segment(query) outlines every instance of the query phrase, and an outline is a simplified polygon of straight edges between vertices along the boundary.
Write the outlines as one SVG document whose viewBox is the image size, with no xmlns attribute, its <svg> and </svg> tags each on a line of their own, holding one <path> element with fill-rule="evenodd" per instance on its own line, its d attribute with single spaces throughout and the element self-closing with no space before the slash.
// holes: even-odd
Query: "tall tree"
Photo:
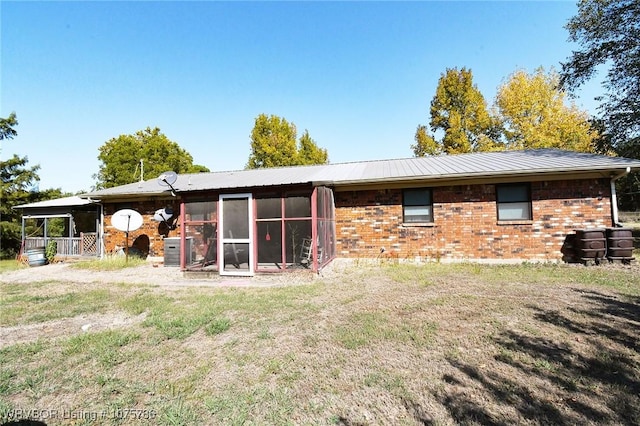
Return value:
<svg viewBox="0 0 640 426">
<path fill-rule="evenodd" d="M 6 161 L 0 160 L 0 258 L 9 258 L 15 256 L 20 249 L 21 237 L 21 211 L 12 208 L 13 206 L 55 198 L 62 196 L 60 189 L 51 189 L 41 192 L 36 185 L 40 179 L 36 171 L 40 169 L 39 165 L 28 167 L 28 157 L 20 157 L 15 154 Z M 0 118 L 0 141 L 7 139 L 12 139 L 18 135 L 15 128 L 18 124 L 16 113 L 11 113 L 8 118 Z"/>
<path fill-rule="evenodd" d="M 144 168 L 144 176 L 155 177 L 168 170 L 178 173 L 196 173 L 209 170 L 203 166 L 193 164 L 193 157 L 176 143 L 168 139 L 157 127 L 152 129 L 148 127 L 144 130 L 139 131 L 132 135 L 121 135 L 108 141 L 99 148 L 99 154 L 98 158 L 101 162 L 99 172 L 93 177 L 97 179 L 96 188 L 107 188 L 135 182 L 141 175 L 141 169 Z"/>
<path fill-rule="evenodd" d="M 251 153 L 246 168 L 248 169 L 315 164 L 324 164 L 328 162 L 328 154 L 326 150 L 318 147 L 307 131 L 302 135 L 298 144 L 296 126 L 285 119 L 275 115 L 260 114 L 256 119 L 251 134 Z"/>
<path fill-rule="evenodd" d="M 587 113 L 578 109 L 574 103 L 566 104 L 564 92 L 558 89 L 559 77 L 556 71 L 545 72 L 543 68 L 539 68 L 531 75 L 521 69 L 513 73 L 499 89 L 496 98 L 496 106 L 504 127 L 507 149 L 542 148 L 558 148 L 592 153 L 597 133 L 592 127 Z"/>
<path fill-rule="evenodd" d="M 300 138 L 299 141 L 298 157 L 300 165 L 305 165 L 324 164 L 328 163 L 328 154 L 327 150 L 318 146 L 314 140 L 310 137 L 309 133 L 306 129 L 304 133 Z"/>
<path fill-rule="evenodd" d="M 247 166 L 248 169 L 296 165 L 296 155 L 297 151 L 296 142 L 296 128 L 293 123 L 289 123 L 286 119 L 273 115 L 268 116 L 264 114 L 260 114 L 255 120 L 255 123 L 251 133 L 251 154 Z"/>
<path fill-rule="evenodd" d="M 440 153 L 453 154 L 477 151 L 488 145 L 486 139 L 491 137 L 495 125 L 488 111 L 485 99 L 473 81 L 472 70 L 452 68 L 447 70 L 439 79 L 437 89 L 430 106 L 430 127 L 432 132 L 444 134 L 434 146 L 435 136 L 429 134 L 424 126 L 418 126 L 415 137 L 416 144 L 412 146 L 415 155 L 426 154 L 432 155 Z"/>
<path fill-rule="evenodd" d="M 13 206 L 24 204 L 37 200 L 37 192 L 34 184 L 40 179 L 37 173 L 39 166 L 28 167 L 28 158 L 15 155 L 5 161 L 0 161 L 0 191 L 1 195 L 0 208 L 0 257 L 5 258 L 14 256 L 19 250 L 21 238 L 21 232 L 20 211 L 14 210 Z"/>
<path fill-rule="evenodd" d="M 20 227 L 15 219 L 16 212 L 12 210 L 13 206 L 24 203 L 24 195 L 34 180 L 38 180 L 37 171 L 37 166 L 25 170 L 25 166 L 28 162 L 27 157 L 21 158 L 15 155 L 7 161 L 0 160 L 0 258 L 12 257 L 19 247 L 20 235 Z M 0 118 L 0 141 L 13 138 L 18 135 L 15 129 L 18 123 L 16 115 L 14 111 L 6 118 Z"/>
<path fill-rule="evenodd" d="M 17 117 L 15 112 L 13 112 L 6 118 L 0 118 L 0 141 L 6 139 L 11 139 L 17 136 L 17 131 L 13 128 L 18 125 Z"/>
<path fill-rule="evenodd" d="M 415 156 L 418 157 L 426 156 L 437 155 L 441 152 L 441 146 L 429 132 L 427 126 L 419 125 L 416 130 L 414 138 L 415 142 L 411 147 Z"/>
<path fill-rule="evenodd" d="M 573 92 L 596 75 L 602 70 L 607 71 L 602 83 L 605 94 L 595 99 L 601 101 L 598 109 L 600 122 L 605 138 L 600 141 L 610 145 L 618 155 L 640 159 L 640 75 L 640 3 L 636 0 L 579 0 L 577 15 L 570 19 L 565 28 L 569 31 L 569 40 L 575 42 L 579 46 L 562 66 L 561 82 L 564 87 Z M 635 210 L 640 209 L 640 173 L 635 172 L 616 181 L 620 209 Z"/>
<path fill-rule="evenodd" d="M 566 89 L 574 91 L 587 81 L 594 77 L 600 69 L 606 69 L 606 76 L 603 81 L 604 95 L 599 98 L 602 102 L 599 108 L 604 124 L 615 146 L 640 137 L 640 3 L 636 0 L 579 0 L 578 5 L 578 14 L 570 19 L 566 26 L 569 33 L 569 40 L 580 45 L 562 66 L 561 83 Z"/>
<path fill-rule="evenodd" d="M 480 135 L 486 134 L 491 127 L 491 119 L 488 112 L 485 99 L 473 81 L 472 71 L 465 68 L 460 69 L 449 69 L 440 77 L 434 98 L 431 103 L 430 111 L 431 117 L 430 125 L 433 132 L 443 130 L 442 146 L 445 153 L 458 153 L 471 152 L 477 150 Z"/>
</svg>

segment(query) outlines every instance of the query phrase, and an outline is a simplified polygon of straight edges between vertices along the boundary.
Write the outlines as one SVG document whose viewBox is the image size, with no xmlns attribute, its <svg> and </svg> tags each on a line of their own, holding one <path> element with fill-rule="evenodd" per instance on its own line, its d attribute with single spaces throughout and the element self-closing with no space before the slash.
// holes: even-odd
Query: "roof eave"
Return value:
<svg viewBox="0 0 640 426">
<path fill-rule="evenodd" d="M 565 169 L 554 168 L 530 170 L 530 169 L 493 172 L 481 172 L 461 174 L 458 173 L 448 174 L 394 177 L 396 178 L 385 177 L 363 180 L 359 179 L 338 181 L 325 180 L 312 182 L 314 186 L 352 186 L 379 185 L 385 183 L 396 183 L 422 181 L 441 182 L 451 182 L 464 181 L 476 179 L 503 179 L 509 177 L 516 177 L 520 178 L 531 177 L 536 177 L 540 180 L 545 180 L 540 178 L 554 176 L 560 177 L 579 176 L 583 176 L 586 178 L 595 176 L 602 177 L 613 177 L 628 170 L 628 165 L 622 165 L 618 167 L 605 166 L 601 168 L 585 167 L 581 168 Z"/>
<path fill-rule="evenodd" d="M 154 191 L 152 192 L 123 193 L 113 194 L 98 194 L 98 195 L 89 193 L 80 195 L 79 196 L 86 199 L 91 200 L 95 200 L 100 201 L 106 199 L 136 199 L 148 197 L 154 197 L 165 196 L 168 198 L 172 197 L 171 192 L 169 191 Z"/>
</svg>

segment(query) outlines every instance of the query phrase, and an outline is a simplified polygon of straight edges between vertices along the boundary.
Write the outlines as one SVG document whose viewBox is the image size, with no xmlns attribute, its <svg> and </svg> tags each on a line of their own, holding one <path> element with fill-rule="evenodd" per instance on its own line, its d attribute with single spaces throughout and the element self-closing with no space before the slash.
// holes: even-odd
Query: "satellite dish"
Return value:
<svg viewBox="0 0 640 426">
<path fill-rule="evenodd" d="M 176 181 L 178 176 L 176 172 L 172 171 L 168 171 L 163 173 L 158 177 L 158 183 L 162 186 L 169 186 L 173 185 Z"/>
<path fill-rule="evenodd" d="M 137 211 L 130 209 L 122 209 L 117 211 L 112 215 L 111 222 L 112 226 L 119 230 L 124 232 L 128 232 L 136 230 L 141 227 L 143 223 L 143 219 L 141 215 Z"/>
<path fill-rule="evenodd" d="M 172 171 L 166 171 L 159 176 L 157 180 L 159 185 L 169 187 L 173 196 L 176 196 L 176 191 L 173 185 L 177 180 L 178 176 L 176 172 Z"/>
<path fill-rule="evenodd" d="M 154 214 L 153 220 L 159 222 L 165 222 L 173 216 L 173 210 L 169 207 L 166 208 L 157 210 Z"/>
</svg>

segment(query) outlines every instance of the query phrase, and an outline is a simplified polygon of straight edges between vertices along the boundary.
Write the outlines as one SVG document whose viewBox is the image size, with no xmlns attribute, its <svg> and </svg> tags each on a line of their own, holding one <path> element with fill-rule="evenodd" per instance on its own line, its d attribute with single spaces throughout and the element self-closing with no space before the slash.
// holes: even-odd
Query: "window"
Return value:
<svg viewBox="0 0 640 426">
<path fill-rule="evenodd" d="M 496 185 L 497 211 L 499 221 L 522 220 L 532 220 L 532 214 L 530 188 L 530 184 L 510 184 L 508 185 Z"/>
<path fill-rule="evenodd" d="M 406 223 L 429 223 L 433 222 L 433 212 L 432 193 L 430 189 L 408 189 L 403 191 L 403 221 Z"/>
</svg>

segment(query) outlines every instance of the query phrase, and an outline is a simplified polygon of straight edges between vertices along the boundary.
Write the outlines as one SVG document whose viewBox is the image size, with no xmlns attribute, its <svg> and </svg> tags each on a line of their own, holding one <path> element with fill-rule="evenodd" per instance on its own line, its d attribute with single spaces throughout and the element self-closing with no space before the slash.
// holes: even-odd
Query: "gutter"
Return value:
<svg viewBox="0 0 640 426">
<path fill-rule="evenodd" d="M 436 181 L 475 180 L 475 179 L 511 177 L 525 178 L 533 176 L 548 175 L 567 175 L 580 174 L 584 172 L 601 173 L 603 177 L 606 177 L 607 173 L 612 168 L 606 167 L 583 166 L 570 169 L 557 167 L 536 169 L 515 169 L 495 171 L 493 170 L 485 170 L 467 173 L 459 172 L 424 175 L 399 176 L 395 177 L 383 176 L 365 179 L 361 179 L 335 180 L 320 179 L 310 182 L 315 186 L 335 186 L 358 185 L 365 185 L 385 183 L 400 183 L 417 180 Z"/>
<path fill-rule="evenodd" d="M 628 167 L 623 171 L 616 175 L 612 176 L 610 182 L 612 213 L 612 217 L 614 226 L 618 227 L 623 226 L 619 222 L 618 210 L 617 199 L 617 195 L 615 186 L 615 182 L 620 178 L 630 173 L 632 167 Z"/>
</svg>

